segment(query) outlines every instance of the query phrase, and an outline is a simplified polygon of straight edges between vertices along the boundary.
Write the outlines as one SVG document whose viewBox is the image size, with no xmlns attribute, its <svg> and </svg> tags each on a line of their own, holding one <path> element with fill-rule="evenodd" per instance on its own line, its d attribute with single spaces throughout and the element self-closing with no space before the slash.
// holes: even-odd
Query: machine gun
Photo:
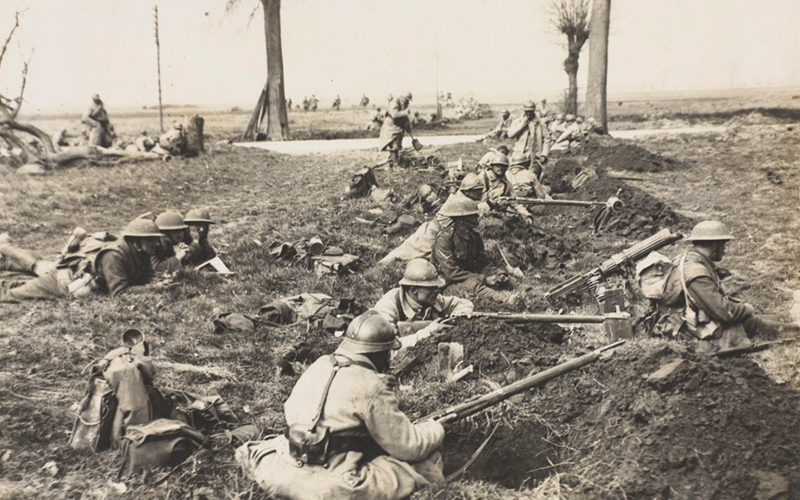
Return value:
<svg viewBox="0 0 800 500">
<path fill-rule="evenodd" d="M 534 387 L 540 386 L 552 379 L 589 364 L 600 358 L 603 353 L 621 345 L 626 341 L 620 340 L 563 363 L 524 378 L 483 395 L 478 396 L 465 402 L 448 407 L 425 416 L 421 420 L 435 420 L 441 423 L 456 421 L 477 413 L 502 401 L 514 395 Z"/>
<path fill-rule="evenodd" d="M 622 268 L 623 265 L 640 259 L 651 252 L 674 242 L 683 237 L 680 233 L 672 234 L 668 228 L 662 230 L 646 239 L 639 242 L 606 260 L 597 267 L 585 273 L 566 280 L 547 292 L 544 296 L 549 300 L 588 289 L 594 292 L 602 279 Z"/>
</svg>

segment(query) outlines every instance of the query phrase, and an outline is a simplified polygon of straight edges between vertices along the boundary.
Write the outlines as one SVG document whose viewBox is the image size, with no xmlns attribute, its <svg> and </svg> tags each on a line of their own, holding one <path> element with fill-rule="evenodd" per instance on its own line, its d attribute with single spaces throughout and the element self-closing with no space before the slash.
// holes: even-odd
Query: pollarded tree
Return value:
<svg viewBox="0 0 800 500">
<path fill-rule="evenodd" d="M 257 128 L 265 117 L 267 121 L 266 136 L 268 140 L 284 140 L 289 138 L 289 129 L 285 93 L 280 14 L 281 0 L 260 0 L 263 12 L 265 37 L 267 72 L 267 83 L 260 97 L 244 135 L 248 139 L 254 139 L 257 134 Z M 227 0 L 227 10 L 231 10 L 240 4 L 243 0 Z"/>
<path fill-rule="evenodd" d="M 564 61 L 564 69 L 568 76 L 569 84 L 568 92 L 565 101 L 565 113 L 577 114 L 577 76 L 579 65 L 579 56 L 582 48 L 589 36 L 589 0 L 551 0 L 549 10 L 551 25 L 559 33 L 566 35 L 568 56 Z"/>
</svg>

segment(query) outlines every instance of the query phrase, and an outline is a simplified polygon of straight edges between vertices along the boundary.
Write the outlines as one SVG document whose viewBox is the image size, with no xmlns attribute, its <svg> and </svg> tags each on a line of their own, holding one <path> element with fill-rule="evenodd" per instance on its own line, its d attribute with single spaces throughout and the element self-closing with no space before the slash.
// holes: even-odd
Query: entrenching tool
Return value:
<svg viewBox="0 0 800 500">
<path fill-rule="evenodd" d="M 498 246 L 499 252 L 506 266 L 506 269 L 510 275 L 520 279 L 520 280 L 524 278 L 524 275 L 522 271 L 519 267 L 511 266 L 502 247 Z"/>
<path fill-rule="evenodd" d="M 563 363 L 524 378 L 483 395 L 477 396 L 465 402 L 448 407 L 425 416 L 419 421 L 435 420 L 441 423 L 456 421 L 468 417 L 526 390 L 539 386 L 554 378 L 587 365 L 599 359 L 604 353 L 622 345 L 626 341 L 620 340 Z"/>
<path fill-rule="evenodd" d="M 415 151 L 420 151 L 423 147 L 422 143 L 415 138 L 413 136 L 409 130 L 409 136 L 411 137 L 412 141 L 412 146 Z"/>
<path fill-rule="evenodd" d="M 505 196 L 499 197 L 499 201 L 509 203 L 525 205 L 550 206 L 569 206 L 594 207 L 601 207 L 600 211 L 595 215 L 594 222 L 594 232 L 599 233 L 608 221 L 612 213 L 620 211 L 624 205 L 623 201 L 618 197 L 622 190 L 618 190 L 616 194 L 605 201 L 590 201 L 574 200 L 552 199 L 545 199 L 511 196 Z"/>
</svg>

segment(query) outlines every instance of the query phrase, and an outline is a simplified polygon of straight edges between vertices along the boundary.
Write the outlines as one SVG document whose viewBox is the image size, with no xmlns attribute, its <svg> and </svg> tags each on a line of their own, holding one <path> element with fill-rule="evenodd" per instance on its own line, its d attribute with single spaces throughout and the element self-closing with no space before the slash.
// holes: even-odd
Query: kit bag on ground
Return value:
<svg viewBox="0 0 800 500">
<path fill-rule="evenodd" d="M 71 447 L 96 451 L 102 451 L 109 448 L 112 443 L 119 443 L 127 428 L 133 425 L 144 424 L 167 413 L 168 409 L 163 397 L 152 384 L 154 370 L 151 359 L 146 355 L 148 350 L 145 341 L 135 345 L 118 348 L 108 353 L 104 358 L 93 365 L 86 396 L 82 402 L 74 422 L 72 435 L 69 443 Z"/>
<path fill-rule="evenodd" d="M 129 426 L 123 439 L 121 447 L 122 463 L 120 469 L 120 475 L 143 469 L 176 466 L 182 463 L 204 443 L 205 439 L 203 434 L 180 421 L 162 418 L 142 425 Z"/>
<path fill-rule="evenodd" d="M 232 424 L 238 424 L 239 420 L 226 402 L 219 396 L 202 396 L 183 391 L 172 391 L 165 396 L 172 407 L 171 418 L 183 422 L 199 431 L 208 432 L 220 425 L 228 426 Z"/>
<path fill-rule="evenodd" d="M 659 252 L 653 251 L 636 264 L 636 275 L 640 289 L 646 298 L 668 306 L 677 304 L 682 292 L 681 279 L 678 266 L 675 262 Z"/>
</svg>

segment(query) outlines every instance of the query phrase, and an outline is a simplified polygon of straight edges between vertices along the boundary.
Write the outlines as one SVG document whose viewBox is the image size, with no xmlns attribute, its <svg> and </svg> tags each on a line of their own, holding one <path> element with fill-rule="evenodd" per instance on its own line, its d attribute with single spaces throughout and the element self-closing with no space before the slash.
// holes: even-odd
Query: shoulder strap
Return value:
<svg viewBox="0 0 800 500">
<path fill-rule="evenodd" d="M 679 267 L 681 282 L 681 284 L 684 294 L 685 301 L 687 309 L 690 307 L 690 304 L 694 304 L 690 296 L 688 289 L 685 273 L 685 263 L 688 251 L 682 255 L 679 263 Z"/>
<path fill-rule="evenodd" d="M 337 359 L 335 354 L 331 354 L 330 359 L 333 366 L 329 377 L 324 388 L 323 393 L 315 414 L 310 424 L 309 429 L 310 431 L 314 431 L 322 415 L 325 403 L 326 402 L 330 387 L 335 376 L 341 367 L 349 365 L 349 362 L 342 363 Z"/>
</svg>

